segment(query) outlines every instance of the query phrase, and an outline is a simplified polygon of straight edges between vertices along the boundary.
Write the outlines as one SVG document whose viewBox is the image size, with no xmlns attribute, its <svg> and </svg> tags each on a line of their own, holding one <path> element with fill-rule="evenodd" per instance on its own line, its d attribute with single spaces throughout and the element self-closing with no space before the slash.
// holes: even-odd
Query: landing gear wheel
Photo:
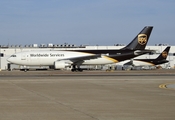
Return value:
<svg viewBox="0 0 175 120">
<path fill-rule="evenodd" d="M 79 65 L 78 67 L 75 65 L 73 65 L 71 71 L 74 72 L 82 72 L 83 71 L 80 67 Z"/>
<path fill-rule="evenodd" d="M 84 71 L 80 68 L 78 68 L 77 71 L 81 72 Z"/>
</svg>

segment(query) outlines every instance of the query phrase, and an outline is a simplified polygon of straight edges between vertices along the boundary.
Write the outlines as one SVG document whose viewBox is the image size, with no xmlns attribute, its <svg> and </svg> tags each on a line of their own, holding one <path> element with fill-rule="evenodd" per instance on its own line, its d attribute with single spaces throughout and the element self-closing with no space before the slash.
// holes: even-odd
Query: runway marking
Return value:
<svg viewBox="0 0 175 120">
<path fill-rule="evenodd" d="M 168 84 L 163 84 L 159 85 L 159 88 L 165 88 L 163 89 L 167 88 L 166 85 Z"/>
<path fill-rule="evenodd" d="M 175 90 L 175 88 L 171 88 L 167 87 L 168 85 L 175 84 L 175 83 L 167 83 L 159 85 L 159 88 L 163 89 L 174 90 Z"/>
</svg>

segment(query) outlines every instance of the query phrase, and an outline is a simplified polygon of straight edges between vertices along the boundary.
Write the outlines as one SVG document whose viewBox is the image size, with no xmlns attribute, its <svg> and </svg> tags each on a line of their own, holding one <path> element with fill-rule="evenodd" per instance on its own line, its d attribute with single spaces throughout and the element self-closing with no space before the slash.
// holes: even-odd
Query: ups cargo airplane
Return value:
<svg viewBox="0 0 175 120">
<path fill-rule="evenodd" d="M 169 62 L 169 61 L 165 59 L 167 58 L 170 48 L 170 46 L 166 47 L 158 57 L 154 59 L 134 59 L 124 64 L 125 65 L 140 66 L 154 66 L 162 64 Z"/>
<path fill-rule="evenodd" d="M 79 65 L 99 65 L 116 63 L 122 61 L 129 59 L 131 59 L 140 55 L 146 54 L 151 52 L 151 50 L 145 50 L 146 45 L 150 36 L 151 32 L 153 28 L 152 26 L 147 26 L 143 28 L 143 29 L 128 45 L 123 48 L 115 50 L 114 49 L 94 50 L 95 49 L 91 50 L 86 49 L 82 50 L 56 50 L 50 51 L 52 50 L 43 51 L 45 50 L 39 51 L 32 51 L 16 53 L 10 56 L 7 60 L 9 63 L 25 66 L 54 66 L 55 69 L 63 69 L 69 67 L 70 67 L 72 71 L 82 71 L 82 70 Z"/>
</svg>

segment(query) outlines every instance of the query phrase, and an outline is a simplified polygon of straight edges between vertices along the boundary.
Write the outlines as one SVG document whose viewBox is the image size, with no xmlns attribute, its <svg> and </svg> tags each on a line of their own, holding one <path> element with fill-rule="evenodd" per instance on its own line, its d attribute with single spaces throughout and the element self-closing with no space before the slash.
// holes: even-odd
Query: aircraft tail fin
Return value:
<svg viewBox="0 0 175 120">
<path fill-rule="evenodd" d="M 121 49 L 124 50 L 126 49 L 131 50 L 144 50 L 146 46 L 148 41 L 153 28 L 153 26 L 148 26 L 144 27 L 141 31 L 128 45 Z"/>
<path fill-rule="evenodd" d="M 167 47 L 166 47 L 164 51 L 155 59 L 157 60 L 166 60 L 167 57 L 170 49 L 170 46 L 169 46 Z"/>
</svg>

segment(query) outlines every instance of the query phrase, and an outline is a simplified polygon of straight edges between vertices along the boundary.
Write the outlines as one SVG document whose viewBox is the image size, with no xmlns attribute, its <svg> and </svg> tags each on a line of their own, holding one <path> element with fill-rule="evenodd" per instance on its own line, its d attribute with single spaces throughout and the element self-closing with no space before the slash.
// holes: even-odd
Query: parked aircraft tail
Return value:
<svg viewBox="0 0 175 120">
<path fill-rule="evenodd" d="M 155 59 L 158 60 L 166 60 L 167 57 L 170 49 L 170 46 L 169 46 Z"/>
<path fill-rule="evenodd" d="M 142 31 L 125 47 L 121 49 L 126 50 L 124 49 L 132 50 L 144 50 L 146 46 L 148 41 L 153 28 L 153 26 L 148 26 L 144 27 Z"/>
</svg>

